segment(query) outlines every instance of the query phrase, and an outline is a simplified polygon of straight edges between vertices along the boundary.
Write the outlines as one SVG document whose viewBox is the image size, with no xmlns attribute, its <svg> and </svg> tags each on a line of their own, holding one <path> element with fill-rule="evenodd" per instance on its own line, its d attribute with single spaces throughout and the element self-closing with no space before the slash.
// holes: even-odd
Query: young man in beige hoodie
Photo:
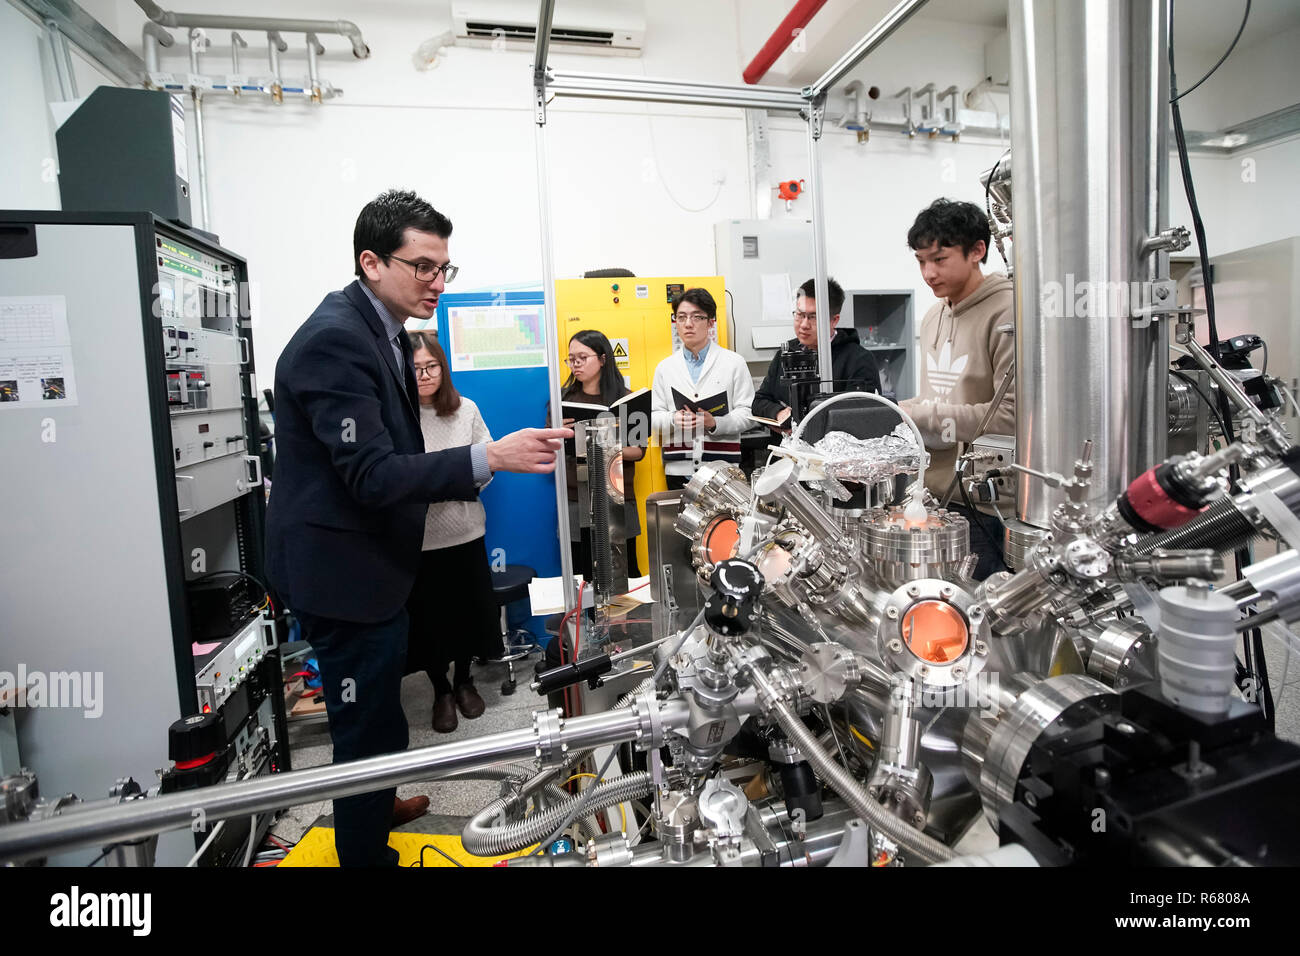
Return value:
<svg viewBox="0 0 1300 956">
<path fill-rule="evenodd" d="M 1013 285 L 1004 274 L 983 275 L 980 264 L 986 262 L 990 232 L 986 214 L 975 204 L 939 199 L 919 214 L 908 234 L 908 244 L 914 252 L 923 278 L 940 301 L 930 308 L 921 325 L 920 340 L 924 356 L 918 396 L 901 403 L 921 429 L 931 456 L 926 475 L 927 488 L 940 498 L 951 483 L 960 447 L 984 433 L 1015 435 L 1014 390 L 1009 391 L 984 429 L 978 430 L 998 386 L 1014 362 L 1014 337 L 998 329 L 1014 322 Z M 953 503 L 949 508 L 965 515 L 971 523 L 971 549 L 981 557 L 974 576 L 979 580 L 1004 568 L 1001 524 L 998 517 Z"/>
</svg>

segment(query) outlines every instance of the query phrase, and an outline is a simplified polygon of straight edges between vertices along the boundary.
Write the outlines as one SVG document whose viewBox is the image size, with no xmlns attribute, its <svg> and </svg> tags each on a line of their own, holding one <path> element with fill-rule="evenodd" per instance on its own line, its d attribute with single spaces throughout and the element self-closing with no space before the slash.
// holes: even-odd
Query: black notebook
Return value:
<svg viewBox="0 0 1300 956">
<path fill-rule="evenodd" d="M 729 411 L 728 395 L 725 391 L 710 396 L 698 397 L 688 397 L 676 389 L 671 388 L 675 409 L 688 409 L 693 412 L 706 411 L 716 418 L 726 415 Z"/>
</svg>

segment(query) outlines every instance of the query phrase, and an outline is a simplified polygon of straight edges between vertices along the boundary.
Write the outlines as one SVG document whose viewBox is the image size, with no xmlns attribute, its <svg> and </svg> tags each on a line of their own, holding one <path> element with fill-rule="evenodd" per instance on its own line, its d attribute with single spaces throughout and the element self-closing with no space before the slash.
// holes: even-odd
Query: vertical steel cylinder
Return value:
<svg viewBox="0 0 1300 956">
<path fill-rule="evenodd" d="M 1015 0 L 1010 4 L 1012 181 L 1015 222 L 1017 462 L 1040 471 L 1059 471 L 1076 457 L 1085 440 L 1093 440 L 1092 504 L 1113 501 L 1133 477 L 1163 458 L 1167 428 L 1167 349 L 1163 321 L 1135 329 L 1131 318 L 1148 303 L 1152 280 L 1167 274 L 1167 253 L 1142 254 L 1142 240 L 1161 231 L 1167 219 L 1167 19 L 1163 0 Z M 1021 474 L 1018 488 L 1019 518 L 1043 529 L 1063 493 Z"/>
</svg>

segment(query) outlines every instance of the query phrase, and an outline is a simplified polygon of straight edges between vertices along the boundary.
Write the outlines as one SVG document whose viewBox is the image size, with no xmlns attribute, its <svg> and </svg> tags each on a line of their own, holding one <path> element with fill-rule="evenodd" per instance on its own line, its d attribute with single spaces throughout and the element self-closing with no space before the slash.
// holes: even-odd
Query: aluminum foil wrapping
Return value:
<svg viewBox="0 0 1300 956">
<path fill-rule="evenodd" d="M 830 478 L 869 484 L 901 474 L 914 474 L 919 470 L 921 453 L 916 444 L 914 434 L 906 424 L 900 422 L 890 434 L 879 438 L 860 439 L 841 431 L 830 431 L 814 446 L 825 458 L 825 469 Z"/>
</svg>

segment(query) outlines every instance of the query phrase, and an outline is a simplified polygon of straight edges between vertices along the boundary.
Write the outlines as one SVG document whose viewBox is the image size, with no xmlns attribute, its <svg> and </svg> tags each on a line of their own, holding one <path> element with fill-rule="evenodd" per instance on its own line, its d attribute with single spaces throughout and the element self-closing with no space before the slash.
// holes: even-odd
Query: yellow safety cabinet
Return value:
<svg viewBox="0 0 1300 956">
<path fill-rule="evenodd" d="M 677 343 L 671 316 L 672 296 L 688 288 L 704 288 L 713 296 L 718 308 L 714 334 L 716 342 L 729 348 L 724 279 L 718 276 L 692 277 L 627 277 L 557 280 L 555 294 L 560 361 L 567 359 L 569 339 L 577 332 L 589 328 L 603 332 L 610 341 L 622 374 L 632 390 L 651 387 L 657 363 L 671 354 Z M 659 444 L 652 438 L 650 449 L 636 470 L 635 490 L 640 527 L 646 529 L 645 498 L 651 492 L 667 490 Z M 638 564 L 643 570 L 648 567 L 648 552 L 644 530 L 637 540 Z"/>
</svg>

